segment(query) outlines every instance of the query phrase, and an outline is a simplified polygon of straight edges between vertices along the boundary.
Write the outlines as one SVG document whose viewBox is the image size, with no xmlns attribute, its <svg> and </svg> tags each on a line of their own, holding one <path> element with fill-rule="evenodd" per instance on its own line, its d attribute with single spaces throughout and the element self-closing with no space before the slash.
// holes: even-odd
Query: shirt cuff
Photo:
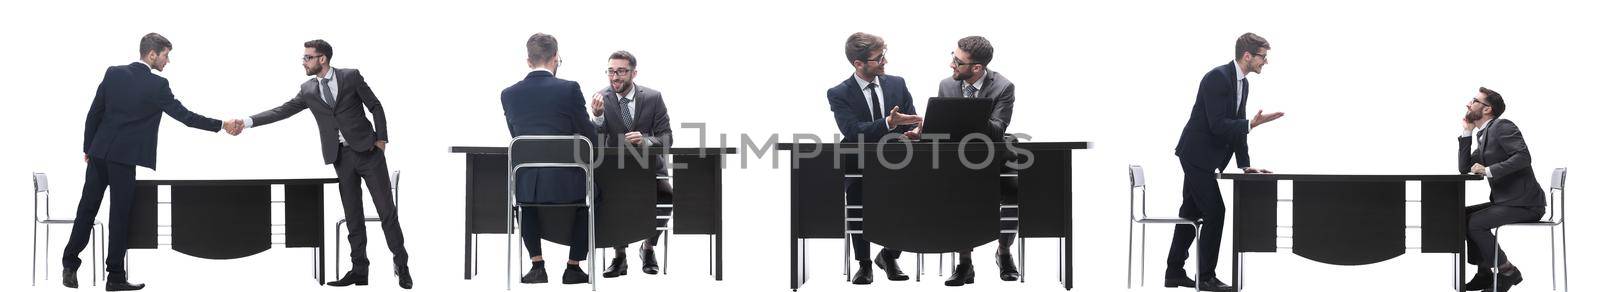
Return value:
<svg viewBox="0 0 1600 292">
<path fill-rule="evenodd" d="M 1464 138 L 1468 138 L 1472 137 L 1472 131 L 1468 130 L 1463 130 L 1465 131 L 1462 131 L 1459 137 Z"/>
<path fill-rule="evenodd" d="M 653 146 L 654 142 L 653 144 L 652 140 L 647 137 L 643 139 L 643 147 L 648 147 L 646 148 Z"/>
<path fill-rule="evenodd" d="M 1485 175 L 1483 175 L 1487 178 L 1493 178 L 1492 169 L 1486 166 L 1485 167 Z"/>
<path fill-rule="evenodd" d="M 895 128 L 888 122 L 890 121 L 886 118 L 883 120 L 885 120 L 884 124 L 887 130 L 892 130 Z"/>
<path fill-rule="evenodd" d="M 253 119 L 249 117 L 247 117 L 243 119 L 245 128 L 253 128 Z"/>
</svg>

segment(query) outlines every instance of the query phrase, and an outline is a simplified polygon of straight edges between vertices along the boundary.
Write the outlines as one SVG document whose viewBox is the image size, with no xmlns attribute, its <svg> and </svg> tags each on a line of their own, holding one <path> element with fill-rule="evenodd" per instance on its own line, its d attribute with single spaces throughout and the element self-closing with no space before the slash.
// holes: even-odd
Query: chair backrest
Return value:
<svg viewBox="0 0 1600 292">
<path fill-rule="evenodd" d="M 573 168 L 582 170 L 587 178 L 585 184 L 589 194 L 593 194 L 593 170 L 595 158 L 592 142 L 586 136 L 576 135 L 525 135 L 515 137 L 508 148 L 508 182 L 510 182 L 507 195 L 514 201 L 517 197 L 516 180 L 519 168 Z M 591 204 L 593 199 L 590 195 L 586 201 Z"/>
<path fill-rule="evenodd" d="M 1565 185 L 1567 174 L 1567 168 L 1557 168 L 1553 171 L 1552 175 L 1550 191 L 1550 199 L 1548 202 L 1550 206 L 1550 221 L 1558 224 L 1562 224 L 1564 220 L 1565 210 Z"/>
<path fill-rule="evenodd" d="M 49 189 L 47 175 L 43 173 L 34 172 L 32 175 L 34 186 L 34 193 L 33 197 L 34 203 L 34 216 L 36 221 L 41 219 L 40 215 L 43 214 L 45 219 L 49 217 Z M 41 201 L 44 201 L 41 207 Z"/>
<path fill-rule="evenodd" d="M 393 202 L 397 207 L 399 204 L 398 200 L 399 194 L 399 183 L 401 171 L 397 170 L 391 172 L 389 179 L 391 184 L 391 194 L 393 198 Z"/>
<path fill-rule="evenodd" d="M 1130 220 L 1139 220 L 1147 217 L 1144 208 L 1145 203 L 1146 183 L 1142 166 L 1135 164 L 1129 164 L 1128 169 L 1130 180 L 1129 212 Z"/>
</svg>

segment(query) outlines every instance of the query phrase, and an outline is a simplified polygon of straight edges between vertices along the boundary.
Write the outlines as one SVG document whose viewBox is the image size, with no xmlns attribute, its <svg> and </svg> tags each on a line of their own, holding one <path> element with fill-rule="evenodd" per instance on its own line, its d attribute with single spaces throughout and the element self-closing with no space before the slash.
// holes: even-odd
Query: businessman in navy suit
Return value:
<svg viewBox="0 0 1600 292">
<path fill-rule="evenodd" d="M 827 91 L 829 105 L 844 142 L 875 143 L 911 130 L 923 120 L 916 112 L 912 99 L 903 78 L 884 74 L 886 59 L 886 44 L 880 36 L 857 32 L 848 38 L 845 47 L 846 57 L 854 68 L 854 73 L 847 79 Z M 901 281 L 909 279 L 898 266 L 896 260 L 901 252 L 885 248 L 881 251 L 876 259 L 869 259 L 869 243 L 860 235 L 852 235 L 850 240 L 860 268 L 852 278 L 852 283 L 860 285 L 870 284 L 873 280 L 872 269 L 873 264 L 884 270 L 890 280 Z M 846 178 L 845 183 L 847 204 L 858 205 L 862 203 L 862 182 L 860 178 Z"/>
<path fill-rule="evenodd" d="M 1215 270 L 1222 236 L 1226 208 L 1216 179 L 1216 172 L 1226 168 L 1230 158 L 1237 155 L 1237 165 L 1244 173 L 1271 173 L 1267 170 L 1251 167 L 1248 151 L 1247 135 L 1253 128 L 1282 117 L 1282 112 L 1265 113 L 1260 111 L 1252 117 L 1246 116 L 1246 105 L 1249 93 L 1248 73 L 1260 73 L 1267 60 L 1270 45 L 1264 38 L 1252 33 L 1246 33 L 1237 39 L 1233 62 L 1212 69 L 1202 79 L 1192 111 L 1175 151 L 1184 170 L 1183 201 L 1179 211 L 1179 217 L 1202 220 L 1202 227 L 1199 234 L 1198 279 L 1189 279 L 1183 267 L 1187 259 L 1189 246 L 1195 241 L 1196 231 L 1193 226 L 1180 224 L 1175 229 L 1166 270 L 1165 287 L 1198 287 L 1205 291 L 1234 291 L 1234 288 L 1216 279 Z"/>
<path fill-rule="evenodd" d="M 69 242 L 63 253 L 63 285 L 77 289 L 76 271 L 82 263 L 78 256 L 88 243 L 89 234 L 108 186 L 111 193 L 109 240 L 106 264 L 108 291 L 141 290 L 145 285 L 128 283 L 124 259 L 127 249 L 130 210 L 134 200 L 135 165 L 155 169 L 159 126 L 163 113 L 189 127 L 214 132 L 222 130 L 222 122 L 191 112 L 174 97 L 167 79 L 154 74 L 151 70 L 162 71 L 168 63 L 172 44 L 167 38 L 155 33 L 144 35 L 140 43 L 140 62 L 108 68 L 92 102 L 85 122 L 84 151 L 87 167 L 83 190 Z"/>
<path fill-rule="evenodd" d="M 552 36 L 538 32 L 527 40 L 528 66 L 533 69 L 524 79 L 502 91 L 501 100 L 508 127 L 512 137 L 524 135 L 567 135 L 580 134 L 592 141 L 598 141 L 595 129 L 584 107 L 585 100 L 578 83 L 557 78 L 555 74 L 561 62 L 557 40 Z M 567 168 L 536 168 L 517 171 L 517 198 L 519 202 L 560 203 L 583 202 L 586 177 L 582 170 Z M 548 283 L 541 248 L 541 232 L 537 208 L 524 208 L 521 215 L 524 243 L 532 257 L 532 269 L 521 279 L 522 283 Z M 574 240 L 562 279 L 563 284 L 588 283 L 589 276 L 579 267 L 579 263 L 587 258 L 589 250 L 586 240 Z M 575 212 L 571 233 L 574 238 L 587 238 L 587 208 Z"/>
</svg>

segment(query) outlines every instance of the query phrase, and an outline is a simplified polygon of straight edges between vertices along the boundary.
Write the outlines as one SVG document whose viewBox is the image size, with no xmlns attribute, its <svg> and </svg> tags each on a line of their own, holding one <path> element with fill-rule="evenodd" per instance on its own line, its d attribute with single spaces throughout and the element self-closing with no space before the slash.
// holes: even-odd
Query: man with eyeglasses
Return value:
<svg viewBox="0 0 1600 292">
<path fill-rule="evenodd" d="M 642 147 L 652 147 L 669 148 L 672 142 L 672 132 L 669 115 L 660 92 L 634 83 L 634 79 L 638 74 L 636 57 L 628 51 L 616 51 L 609 56 L 606 72 L 610 85 L 593 95 L 590 101 L 592 120 L 601 139 L 600 144 L 613 147 L 627 145 Z M 641 270 L 647 274 L 657 274 L 659 269 L 653 249 L 662 233 L 658 231 L 655 236 L 648 238 L 640 248 Z M 615 248 L 616 256 L 601 276 L 611 278 L 626 275 L 628 268 L 625 252 L 627 245 Z M 660 179 L 657 183 L 657 204 L 668 204 L 672 202 L 673 188 L 668 180 Z M 658 177 L 665 177 L 667 173 L 665 156 L 660 153 L 654 153 L 649 166 L 654 169 Z M 670 209 L 655 215 L 670 216 Z"/>
<path fill-rule="evenodd" d="M 886 56 L 886 42 L 880 37 L 860 31 L 848 37 L 845 46 L 845 52 L 847 59 L 854 69 L 850 77 L 826 92 L 831 111 L 842 136 L 842 142 L 876 143 L 893 134 L 901 134 L 909 131 L 923 120 L 917 114 L 910 94 L 903 78 L 885 74 Z M 901 252 L 886 248 L 882 249 L 876 259 L 869 259 L 870 250 L 869 243 L 859 234 L 849 236 L 860 269 L 852 278 L 852 283 L 859 285 L 871 284 L 873 280 L 872 270 L 874 263 L 885 271 L 887 278 L 893 281 L 902 281 L 910 279 L 899 267 L 896 261 Z M 862 205 L 862 178 L 845 178 L 846 200 L 849 205 Z M 852 167 L 857 163 L 845 162 Z"/>
<path fill-rule="evenodd" d="M 949 65 L 952 71 L 952 77 L 941 79 L 938 89 L 939 96 L 944 97 L 986 98 L 995 100 L 992 108 L 975 110 L 985 110 L 990 112 L 989 125 L 989 133 L 1000 135 L 1005 133 L 1010 123 L 1013 110 L 1015 85 L 998 72 L 990 70 L 988 65 L 993 58 L 994 48 L 988 40 L 981 36 L 970 36 L 958 40 Z M 1016 234 L 1005 233 L 1000 236 L 995 258 L 999 271 L 999 278 L 1003 281 L 1017 281 L 1020 276 L 1010 250 L 1015 240 Z M 959 261 L 949 278 L 943 283 L 947 286 L 960 286 L 973 282 L 975 277 L 970 250 L 960 252 Z M 1013 205 L 1017 203 L 1017 192 L 1018 182 L 1015 177 L 1002 178 L 1002 187 L 999 191 L 1002 205 Z M 1001 161 L 1011 160 L 1012 153 L 1000 148 Z M 1001 217 L 1017 217 L 1016 209 L 1006 209 Z M 921 132 L 920 125 L 907 135 L 917 139 Z M 1015 173 L 1016 170 L 1008 168 L 1004 171 Z M 1015 228 L 1014 223 L 1008 227 Z"/>
<path fill-rule="evenodd" d="M 1491 189 L 1490 202 L 1466 207 L 1466 231 L 1468 263 L 1478 265 L 1478 270 L 1473 279 L 1463 285 L 1466 291 L 1488 290 L 1498 277 L 1497 291 L 1506 291 L 1523 280 L 1520 270 L 1510 263 L 1504 251 L 1496 249 L 1494 229 L 1507 224 L 1540 220 L 1545 213 L 1546 200 L 1531 168 L 1531 155 L 1518 126 L 1510 120 L 1500 118 L 1507 108 L 1501 94 L 1481 86 L 1476 96 L 1466 104 L 1467 112 L 1462 120 L 1462 131 L 1458 139 L 1458 167 L 1460 172 L 1485 176 Z M 1497 265 L 1500 271 L 1496 274 L 1490 270 Z M 1498 264 L 1489 259 L 1499 258 Z"/>
<path fill-rule="evenodd" d="M 1226 209 L 1217 181 L 1216 172 L 1225 169 L 1232 157 L 1237 156 L 1237 165 L 1245 173 L 1272 173 L 1267 170 L 1251 166 L 1248 151 L 1247 135 L 1256 127 L 1283 117 L 1283 112 L 1264 113 L 1260 109 L 1253 117 L 1245 116 L 1249 92 L 1248 73 L 1261 73 L 1271 47 L 1265 39 L 1253 33 L 1245 33 L 1236 40 L 1233 62 L 1212 69 L 1202 79 L 1191 114 L 1175 150 L 1184 171 L 1183 200 L 1179 212 L 1179 217 L 1202 220 L 1202 228 L 1199 232 L 1198 279 L 1190 279 L 1184 269 L 1189 247 L 1196 240 L 1196 230 L 1192 225 L 1176 224 L 1165 274 L 1165 287 L 1196 287 L 1204 291 L 1234 291 L 1234 288 L 1217 279 L 1215 272 L 1222 236 Z"/>
<path fill-rule="evenodd" d="M 326 283 L 331 286 L 367 285 L 369 261 L 366 254 L 367 241 L 361 187 L 363 180 L 370 194 L 394 262 L 394 272 L 401 288 L 410 289 L 413 285 L 408 266 L 408 254 L 404 246 L 404 238 L 391 192 L 385 153 L 388 138 L 385 110 L 359 70 L 330 67 L 333 50 L 328 42 L 318 39 L 305 42 L 302 63 L 306 75 L 314 77 L 301 84 L 296 96 L 279 106 L 246 118 L 227 121 L 232 133 L 236 135 L 244 129 L 271 124 L 288 118 L 309 109 L 316 122 L 323 162 L 332 165 L 339 182 L 339 190 L 350 240 L 352 269 L 339 280 Z M 373 119 L 369 122 L 365 111 L 371 111 Z"/>
</svg>

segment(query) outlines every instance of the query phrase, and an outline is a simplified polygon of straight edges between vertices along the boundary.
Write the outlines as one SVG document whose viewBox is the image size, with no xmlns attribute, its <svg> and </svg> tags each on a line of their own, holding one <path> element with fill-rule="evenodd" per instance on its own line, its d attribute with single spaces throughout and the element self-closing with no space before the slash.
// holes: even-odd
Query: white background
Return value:
<svg viewBox="0 0 1600 292">
<path fill-rule="evenodd" d="M 565 61 L 558 76 L 580 82 L 587 94 L 603 88 L 606 57 L 613 50 L 628 49 L 640 57 L 638 83 L 663 91 L 675 123 L 705 122 L 715 134 L 779 135 L 836 133 L 823 93 L 849 76 L 841 45 L 848 34 L 861 30 L 883 36 L 889 44 L 888 74 L 905 77 L 920 107 L 950 73 L 947 64 L 957 38 L 983 34 L 997 47 L 992 67 L 1019 85 L 1011 132 L 1029 133 L 1039 141 L 1092 141 L 1095 148 L 1075 153 L 1076 291 L 1122 291 L 1126 256 L 1126 164 L 1145 164 L 1151 181 L 1152 211 L 1175 213 L 1182 175 L 1172 151 L 1203 73 L 1230 60 L 1234 38 L 1245 32 L 1259 33 L 1275 46 L 1263 75 L 1252 75 L 1250 110 L 1285 111 L 1286 117 L 1251 132 L 1255 166 L 1291 173 L 1452 173 L 1462 107 L 1481 85 L 1502 92 L 1534 155 L 1533 169 L 1546 188 L 1552 168 L 1572 166 L 1571 239 L 1575 291 L 1591 290 L 1594 259 L 1590 187 L 1595 156 L 1581 147 L 1592 140 L 1585 115 L 1597 106 L 1592 88 L 1600 58 L 1592 3 L 1372 2 L 1037 2 L 1033 1 L 895 2 L 800 1 L 796 2 L 601 1 L 399 4 L 379 1 L 135 2 L 97 3 L 13 0 L 0 9 L 3 100 L 0 187 L 5 192 L 3 234 L 19 237 L 29 231 L 26 172 L 50 173 L 57 216 L 71 216 L 82 183 L 81 136 L 84 115 L 105 67 L 136 61 L 137 39 L 146 32 L 161 32 L 176 44 L 165 78 L 189 109 L 219 119 L 247 116 L 283 103 L 306 78 L 299 64 L 303 41 L 322 37 L 335 45 L 334 67 L 361 69 L 389 114 L 390 169 L 404 171 L 401 210 L 418 291 L 491 291 L 504 288 L 504 237 L 484 236 L 480 279 L 461 280 L 463 158 L 446 152 L 449 145 L 498 146 L 509 140 L 497 94 L 526 74 L 524 42 L 534 31 L 556 35 Z M 788 174 L 763 157 L 740 169 L 736 155 L 725 174 L 726 281 L 709 280 L 703 236 L 675 236 L 669 276 L 647 276 L 635 270 L 623 279 L 601 279 L 602 290 L 779 291 L 788 287 Z M 140 179 L 204 179 L 332 177 L 331 166 L 322 165 L 312 117 L 305 114 L 234 137 L 188 129 L 170 118 L 162 125 L 159 172 L 141 168 Z M 246 259 L 213 262 L 165 250 L 133 250 L 133 279 L 160 291 L 264 291 L 317 289 L 308 277 L 308 250 L 276 248 Z M 1379 264 L 1349 267 L 1320 264 L 1286 253 L 1250 257 L 1250 289 L 1260 291 L 1446 291 L 1449 256 L 1410 254 Z M 1054 240 L 1033 240 L 1028 283 L 999 282 L 988 256 L 994 245 L 977 248 L 978 288 L 1041 291 L 1054 290 Z M 1544 290 L 1550 274 L 1544 230 L 1518 228 L 1503 240 L 1528 279 L 1518 290 Z M 868 289 L 847 284 L 840 271 L 841 242 L 823 239 L 811 245 L 812 279 L 806 291 Z M 19 239 L 5 241 L 0 280 L 7 290 L 28 289 L 21 251 L 30 248 Z M 371 225 L 372 286 L 356 290 L 395 290 L 380 229 Z M 1157 226 L 1151 230 L 1148 279 L 1157 288 L 1170 228 Z M 922 283 L 885 281 L 881 274 L 871 290 L 942 289 L 932 271 Z M 57 273 L 67 228 L 52 232 L 48 273 Z M 699 146 L 700 134 L 678 128 L 677 146 Z M 1469 203 L 1485 201 L 1487 185 L 1469 183 Z M 588 286 L 545 284 L 516 289 L 588 290 Z M 340 214 L 330 186 L 329 224 Z M 61 290 L 55 275 L 35 290 Z M 565 248 L 548 243 L 550 255 L 563 255 Z M 1225 260 L 1218 273 L 1232 275 Z"/>
</svg>

